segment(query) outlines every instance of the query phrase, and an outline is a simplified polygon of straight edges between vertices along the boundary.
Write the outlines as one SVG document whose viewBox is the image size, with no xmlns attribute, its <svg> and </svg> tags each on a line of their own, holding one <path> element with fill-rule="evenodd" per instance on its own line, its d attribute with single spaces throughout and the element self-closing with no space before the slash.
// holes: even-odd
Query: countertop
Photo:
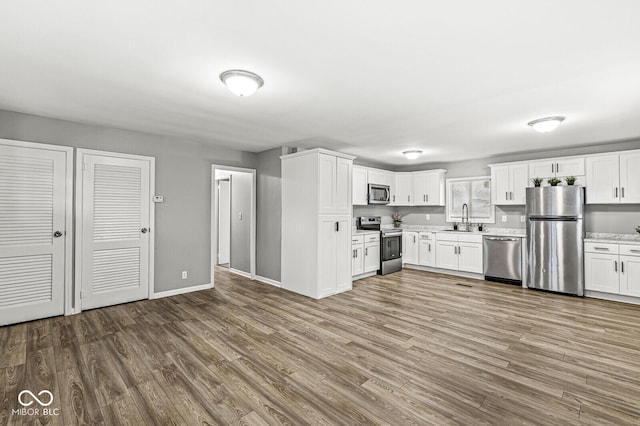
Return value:
<svg viewBox="0 0 640 426">
<path fill-rule="evenodd" d="M 587 233 L 584 241 L 587 242 L 612 243 L 620 243 L 636 245 L 640 245 L 640 234 L 638 233 L 630 234 L 632 233 L 626 234 L 600 233 Z"/>
<path fill-rule="evenodd" d="M 381 231 L 369 230 L 362 230 L 354 229 L 352 233 L 352 235 L 360 235 L 375 234 L 379 234 L 380 232 Z"/>
<path fill-rule="evenodd" d="M 459 233 L 467 234 L 486 235 L 497 236 L 526 237 L 526 229 L 508 228 L 496 228 L 490 227 L 481 232 L 475 229 L 469 232 L 459 231 Z M 403 225 L 401 227 L 404 231 L 423 232 L 444 232 L 451 233 L 456 231 L 451 231 L 452 227 L 450 226 L 440 226 L 418 225 Z"/>
</svg>

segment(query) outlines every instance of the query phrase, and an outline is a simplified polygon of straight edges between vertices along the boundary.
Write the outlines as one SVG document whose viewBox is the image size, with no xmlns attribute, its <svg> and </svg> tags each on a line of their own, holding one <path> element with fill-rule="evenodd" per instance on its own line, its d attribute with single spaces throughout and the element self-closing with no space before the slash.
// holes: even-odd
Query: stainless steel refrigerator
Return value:
<svg viewBox="0 0 640 426">
<path fill-rule="evenodd" d="M 583 241 L 584 237 L 583 212 L 584 208 L 584 188 L 579 186 L 548 186 L 550 187 L 526 188 L 526 206 L 528 257 L 528 274 L 527 287 L 582 296 L 584 295 Z"/>
</svg>

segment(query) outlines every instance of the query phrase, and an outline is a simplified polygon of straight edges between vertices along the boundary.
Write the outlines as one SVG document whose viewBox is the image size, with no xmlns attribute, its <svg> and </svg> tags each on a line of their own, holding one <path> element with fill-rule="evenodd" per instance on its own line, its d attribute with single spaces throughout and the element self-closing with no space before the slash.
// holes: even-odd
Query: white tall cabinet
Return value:
<svg viewBox="0 0 640 426">
<path fill-rule="evenodd" d="M 352 242 L 351 238 L 352 220 L 352 178 L 353 156 L 322 149 L 314 149 L 282 156 L 282 241 L 281 282 L 282 288 L 317 299 L 348 290 L 352 288 Z"/>
</svg>

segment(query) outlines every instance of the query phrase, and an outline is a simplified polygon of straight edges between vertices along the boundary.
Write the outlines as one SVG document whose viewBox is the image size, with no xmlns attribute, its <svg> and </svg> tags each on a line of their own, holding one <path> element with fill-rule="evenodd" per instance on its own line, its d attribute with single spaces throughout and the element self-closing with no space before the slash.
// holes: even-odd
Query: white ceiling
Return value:
<svg viewBox="0 0 640 426">
<path fill-rule="evenodd" d="M 201 0 L 177 1 L 162 0 L 56 1 L 3 0 L 0 4 L 0 108 L 58 118 L 188 138 L 216 145 L 257 152 L 278 146 L 326 147 L 392 165 L 410 164 L 399 151 L 419 148 L 426 152 L 417 162 L 445 161 L 604 142 L 640 137 L 640 1 L 552 0 L 521 2 L 511 0 L 409 1 L 354 0 L 348 1 L 243 0 L 231 1 Z M 266 85 L 250 98 L 234 97 L 217 78 L 222 71 L 237 68 L 250 70 L 263 76 Z M 553 134 L 539 134 L 526 126 L 529 120 L 550 115 L 566 115 L 567 121 Z"/>
</svg>

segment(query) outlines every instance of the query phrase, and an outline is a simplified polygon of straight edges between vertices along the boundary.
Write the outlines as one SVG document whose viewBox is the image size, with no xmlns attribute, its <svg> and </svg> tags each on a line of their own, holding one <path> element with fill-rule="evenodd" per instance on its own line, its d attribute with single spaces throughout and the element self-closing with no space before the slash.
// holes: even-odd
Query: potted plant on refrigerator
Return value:
<svg viewBox="0 0 640 426">
<path fill-rule="evenodd" d="M 534 187 L 540 187 L 542 183 L 543 179 L 541 178 L 535 177 L 537 178 L 533 178 L 532 181 L 534 185 Z"/>
<path fill-rule="evenodd" d="M 552 178 L 548 180 L 549 185 L 553 186 L 557 186 L 560 182 L 561 184 L 561 179 L 557 178 Z"/>
<path fill-rule="evenodd" d="M 574 185 L 576 181 L 576 177 L 574 176 L 568 176 L 570 177 L 566 177 L 565 180 L 568 186 L 569 185 Z"/>
</svg>

